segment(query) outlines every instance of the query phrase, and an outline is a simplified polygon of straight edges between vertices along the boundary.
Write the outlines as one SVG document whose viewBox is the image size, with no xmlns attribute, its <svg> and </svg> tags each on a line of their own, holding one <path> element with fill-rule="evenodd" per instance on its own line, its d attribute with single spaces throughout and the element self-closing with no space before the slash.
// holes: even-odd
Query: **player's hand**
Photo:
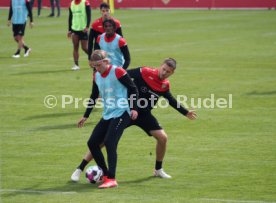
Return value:
<svg viewBox="0 0 276 203">
<path fill-rule="evenodd" d="M 197 117 L 197 115 L 195 111 L 194 110 L 190 110 L 187 114 L 188 115 L 186 115 L 188 119 L 193 120 L 195 120 Z"/>
<path fill-rule="evenodd" d="M 85 122 L 86 122 L 87 118 L 83 117 L 82 117 L 78 123 L 78 128 L 82 128 L 83 127 Z"/>
<path fill-rule="evenodd" d="M 130 116 L 132 120 L 136 120 L 138 116 L 138 112 L 135 110 L 131 110 L 130 115 Z"/>
<path fill-rule="evenodd" d="M 35 23 L 31 22 L 29 24 L 30 28 L 33 28 L 34 24 Z"/>
<path fill-rule="evenodd" d="M 85 33 L 87 33 L 89 29 L 87 27 L 82 31 Z"/>
<path fill-rule="evenodd" d="M 68 31 L 67 36 L 69 38 L 73 37 L 72 36 L 72 32 L 70 31 Z"/>
<path fill-rule="evenodd" d="M 11 25 L 11 21 L 9 20 L 8 19 L 7 26 L 10 26 Z"/>
</svg>

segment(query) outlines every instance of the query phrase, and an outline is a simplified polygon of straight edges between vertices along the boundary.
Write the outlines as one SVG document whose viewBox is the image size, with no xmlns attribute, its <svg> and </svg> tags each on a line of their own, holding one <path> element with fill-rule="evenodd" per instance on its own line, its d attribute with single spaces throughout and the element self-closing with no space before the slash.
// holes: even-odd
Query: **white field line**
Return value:
<svg viewBox="0 0 276 203">
<path fill-rule="evenodd" d="M 208 198 L 199 198 L 199 200 L 203 201 L 216 202 L 220 202 L 235 203 L 275 203 L 274 201 L 272 202 L 257 200 L 236 200 L 224 199 Z"/>
<path fill-rule="evenodd" d="M 67 191 L 69 192 L 63 191 L 51 191 L 35 190 L 28 190 L 12 189 L 0 189 L 0 193 L 18 192 L 19 193 L 32 193 L 47 194 L 65 194 L 63 195 L 71 194 L 75 194 L 78 192 L 72 191 Z"/>
</svg>

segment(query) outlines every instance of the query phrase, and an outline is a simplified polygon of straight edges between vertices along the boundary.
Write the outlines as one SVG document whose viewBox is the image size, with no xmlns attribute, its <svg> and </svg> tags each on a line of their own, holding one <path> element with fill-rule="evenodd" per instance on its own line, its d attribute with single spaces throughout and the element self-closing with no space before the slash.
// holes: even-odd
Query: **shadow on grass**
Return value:
<svg viewBox="0 0 276 203">
<path fill-rule="evenodd" d="M 75 115 L 79 115 L 79 117 L 81 117 L 83 113 L 84 112 L 65 112 L 63 113 L 57 113 L 47 114 L 43 114 L 31 116 L 29 116 L 23 119 L 24 120 L 33 120 L 37 119 L 52 118 L 57 118 L 69 116 Z"/>
<path fill-rule="evenodd" d="M 43 195 L 54 194 L 69 195 L 73 195 L 77 193 L 84 192 L 90 192 L 96 189 L 98 189 L 96 184 L 82 183 L 77 183 L 70 181 L 68 181 L 68 182 L 61 186 L 42 189 L 39 188 L 41 184 L 37 184 L 29 187 L 18 189 L 2 189 L 2 197 L 6 197 L 6 198 L 24 194 L 25 195 Z"/>
<path fill-rule="evenodd" d="M 95 190 L 99 190 L 98 188 L 99 184 L 80 183 L 76 183 L 71 181 L 67 181 L 64 185 L 56 187 L 54 187 L 43 189 L 39 189 L 40 184 L 33 185 L 33 186 L 20 189 L 3 189 L 0 191 L 4 194 L 1 195 L 4 197 L 13 197 L 17 195 L 23 195 L 21 194 L 28 195 L 41 195 L 54 194 L 73 195 L 79 193 L 90 192 Z M 157 177 L 149 176 L 151 177 L 147 177 L 139 179 L 127 181 L 119 181 L 119 185 L 122 184 L 135 184 L 151 180 L 152 179 L 156 178 Z"/>
<path fill-rule="evenodd" d="M 276 94 L 276 91 L 267 91 L 263 92 L 253 91 L 245 94 L 248 95 L 253 96 L 251 95 L 255 96 L 259 96 L 272 95 Z"/>
<path fill-rule="evenodd" d="M 120 183 L 123 184 L 133 184 L 131 183 L 135 184 L 140 183 L 151 180 L 157 178 L 153 176 L 149 176 L 149 177 L 142 178 L 133 180 L 125 181 L 119 181 L 119 185 Z"/>
<path fill-rule="evenodd" d="M 37 74 L 44 74 L 57 73 L 70 72 L 74 72 L 70 69 L 63 69 L 61 70 L 44 71 L 34 71 L 22 72 L 11 74 L 12 75 L 22 75 Z M 83 70 L 79 70 L 77 71 L 81 71 Z"/>
<path fill-rule="evenodd" d="M 77 126 L 77 122 L 75 123 L 66 124 L 60 125 L 51 125 L 38 127 L 33 130 L 37 131 L 41 131 L 56 130 L 60 130 L 69 129 L 78 128 Z M 84 125 L 87 126 L 92 126 L 93 124 L 93 126 L 97 123 L 95 122 L 88 122 Z"/>
<path fill-rule="evenodd" d="M 42 131 L 55 130 L 59 130 L 68 129 L 77 128 L 77 123 L 71 123 L 71 124 L 55 125 L 43 126 L 35 128 L 35 130 Z"/>
</svg>

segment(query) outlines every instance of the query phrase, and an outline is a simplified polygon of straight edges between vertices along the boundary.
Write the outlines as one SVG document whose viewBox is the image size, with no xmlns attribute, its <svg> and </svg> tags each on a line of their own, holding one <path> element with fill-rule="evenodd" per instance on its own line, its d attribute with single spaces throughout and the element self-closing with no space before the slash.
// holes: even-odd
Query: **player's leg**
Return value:
<svg viewBox="0 0 276 203">
<path fill-rule="evenodd" d="M 57 9 L 57 17 L 60 17 L 60 0 L 55 0 Z"/>
<path fill-rule="evenodd" d="M 84 169 L 87 165 L 93 158 L 93 157 L 89 149 L 84 156 L 84 157 L 80 164 L 75 170 L 71 176 L 71 180 L 76 182 L 80 180 L 80 176 L 81 174 L 84 170 Z"/>
<path fill-rule="evenodd" d="M 154 130 L 150 131 L 150 133 L 156 140 L 157 141 L 156 146 L 156 159 L 154 175 L 163 178 L 171 178 L 171 176 L 166 173 L 165 172 L 162 167 L 164 157 L 166 152 L 167 140 L 167 135 L 163 129 L 159 130 Z"/>
<path fill-rule="evenodd" d="M 50 0 L 51 9 L 51 13 L 47 16 L 50 17 L 54 17 L 54 0 Z"/>
<path fill-rule="evenodd" d="M 162 129 L 160 130 L 154 130 L 150 131 L 150 133 L 156 140 L 157 141 L 156 146 L 156 161 L 158 162 L 162 162 L 164 158 L 166 150 L 167 140 L 167 136 L 164 130 Z M 157 170 L 161 168 L 160 166 L 156 168 Z"/>
<path fill-rule="evenodd" d="M 29 55 L 29 54 L 31 50 L 31 48 L 30 48 L 25 44 L 24 40 L 24 36 L 26 23 L 24 24 L 19 24 L 15 25 L 16 29 L 15 27 L 16 33 L 15 40 L 16 40 L 18 44 L 18 48 L 17 52 L 13 57 L 17 54 L 19 55 L 20 58 L 20 51 L 23 47 L 25 51 L 24 57 L 30 56 Z M 15 58 L 17 58 L 16 56 Z"/>
<path fill-rule="evenodd" d="M 76 182 L 80 180 L 80 176 L 82 172 L 83 172 L 85 168 L 88 164 L 89 162 L 93 160 L 93 157 L 89 149 L 84 156 L 78 167 L 77 167 L 71 176 L 71 180 Z M 104 147 L 104 144 L 101 144 L 100 146 L 101 148 Z"/>
<path fill-rule="evenodd" d="M 88 39 L 84 40 L 81 40 L 81 46 L 83 51 L 87 54 L 88 54 Z"/>
<path fill-rule="evenodd" d="M 101 119 L 94 129 L 87 143 L 89 149 L 94 158 L 95 161 L 99 167 L 103 170 L 104 176 L 108 176 L 109 172 L 106 164 L 105 159 L 101 150 L 101 146 L 100 148 L 101 143 L 103 143 L 106 136 L 107 131 L 110 121 L 111 120 L 105 120 Z"/>
<path fill-rule="evenodd" d="M 75 65 L 72 68 L 72 70 L 78 70 L 80 69 L 78 61 L 79 57 L 79 37 L 77 32 L 73 32 L 72 36 L 73 50 L 73 56 Z"/>
<path fill-rule="evenodd" d="M 106 188 L 115 187 L 118 185 L 116 180 L 115 178 L 116 174 L 117 158 L 117 146 L 125 128 L 126 128 L 130 121 L 130 117 L 128 113 L 126 111 L 123 115 L 117 118 L 112 119 L 108 128 L 104 142 L 104 144 L 106 148 L 107 153 L 108 167 L 109 171 L 108 176 L 105 180 L 103 184 L 98 187 L 100 188 Z"/>
<path fill-rule="evenodd" d="M 171 178 L 171 176 L 165 173 L 162 167 L 164 157 L 166 152 L 167 140 L 167 135 L 160 125 L 155 117 L 149 112 L 145 112 L 142 114 L 140 113 L 136 123 L 136 125 L 143 129 L 149 136 L 153 136 L 156 140 L 157 141 L 156 146 L 156 160 L 155 165 L 154 176 L 157 176 L 163 178 Z"/>
<path fill-rule="evenodd" d="M 19 44 L 19 37 L 20 39 L 19 30 L 19 25 L 17 24 L 12 24 L 13 35 L 14 39 L 17 44 L 17 51 L 11 56 L 14 58 L 19 58 L 20 56 L 21 46 Z"/>
<path fill-rule="evenodd" d="M 38 5 L 37 16 L 39 17 L 41 12 L 42 4 L 42 0 L 38 0 Z"/>
</svg>

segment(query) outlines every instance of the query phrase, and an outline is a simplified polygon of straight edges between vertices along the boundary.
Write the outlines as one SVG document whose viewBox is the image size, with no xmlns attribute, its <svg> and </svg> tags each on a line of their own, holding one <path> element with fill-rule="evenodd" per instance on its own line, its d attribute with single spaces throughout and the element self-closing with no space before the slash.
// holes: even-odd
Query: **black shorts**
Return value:
<svg viewBox="0 0 276 203">
<path fill-rule="evenodd" d="M 13 24 L 12 26 L 13 32 L 13 36 L 18 36 L 16 35 L 24 36 L 25 29 L 26 23 L 24 24 Z"/>
<path fill-rule="evenodd" d="M 161 130 L 162 128 L 155 117 L 150 113 L 152 112 L 139 112 L 138 117 L 136 120 L 131 120 L 130 124 L 127 126 L 135 125 L 139 127 L 145 131 L 149 136 L 153 136 L 150 133 L 150 131 L 155 130 Z"/>
<path fill-rule="evenodd" d="M 88 33 L 87 32 L 79 31 L 72 30 L 72 33 L 78 36 L 79 38 L 79 40 L 88 40 Z"/>
</svg>

